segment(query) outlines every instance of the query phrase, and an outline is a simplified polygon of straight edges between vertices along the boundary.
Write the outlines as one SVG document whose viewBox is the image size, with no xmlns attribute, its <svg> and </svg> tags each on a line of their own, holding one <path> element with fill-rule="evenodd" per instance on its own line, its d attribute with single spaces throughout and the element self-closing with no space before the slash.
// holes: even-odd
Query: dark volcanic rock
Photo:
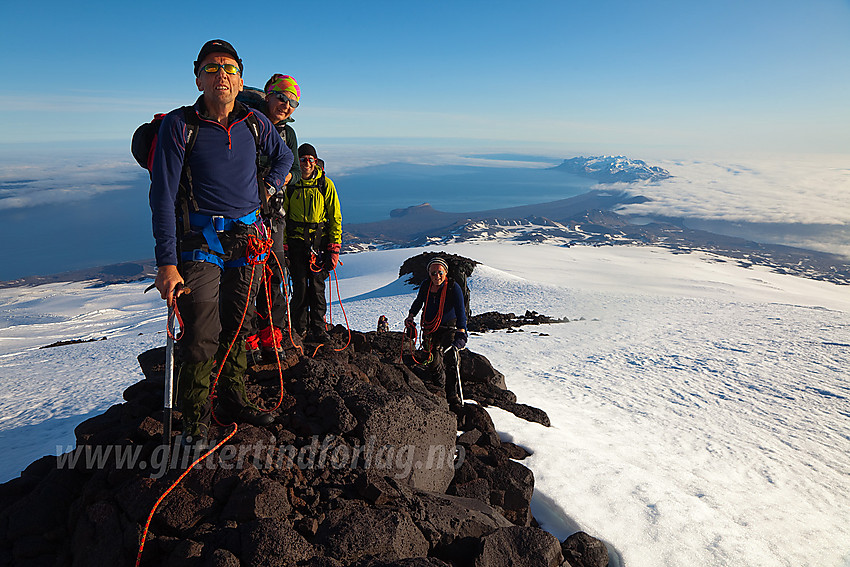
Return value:
<svg viewBox="0 0 850 567">
<path fill-rule="evenodd" d="M 543 410 L 525 404 L 513 403 L 499 400 L 495 400 L 492 405 L 499 407 L 527 421 L 539 423 L 547 427 L 551 425 L 548 415 Z"/>
<path fill-rule="evenodd" d="M 271 567 L 287 567 L 301 561 L 315 557 L 317 553 L 313 546 L 283 520 L 271 519 L 260 519 L 240 526 L 240 538 L 242 550 L 240 559 L 242 565 L 261 565 Z"/>
<path fill-rule="evenodd" d="M 464 349 L 461 353 L 461 372 L 463 393 L 466 399 L 472 399 L 484 405 L 494 405 L 512 413 L 518 417 L 550 427 L 549 416 L 541 409 L 526 405 L 517 403 L 516 395 L 505 388 L 504 376 L 494 368 L 485 356 Z"/>
<path fill-rule="evenodd" d="M 474 567 L 501 567 L 505 566 L 520 567 L 559 567 L 563 561 L 560 544 L 554 536 L 538 528 L 528 527 L 512 526 L 501 528 L 483 537 L 481 553 L 475 560 Z"/>
<path fill-rule="evenodd" d="M 381 391 L 364 385 L 342 395 L 358 422 L 358 432 L 369 447 L 374 447 L 373 464 L 396 478 L 401 479 L 418 489 L 433 491 L 444 491 L 451 481 L 454 471 L 451 461 L 444 458 L 434 460 L 434 455 L 452 455 L 455 446 L 456 424 L 454 417 L 433 401 L 428 408 L 416 403 L 411 396 Z M 397 416 L 405 416 L 400 421 Z"/>
<path fill-rule="evenodd" d="M 563 556 L 571 567 L 606 567 L 609 563 L 609 555 L 606 547 L 603 542 L 583 532 L 577 532 L 566 539 L 561 545 Z"/>
<path fill-rule="evenodd" d="M 442 567 L 452 567 L 448 563 L 433 557 L 427 557 L 423 558 L 412 558 L 399 560 L 385 561 L 385 560 L 369 558 L 356 562 L 352 567 Z"/>
<path fill-rule="evenodd" d="M 450 264 L 450 275 L 455 274 L 465 279 L 472 275 L 474 269 L 478 262 L 462 256 L 440 252 L 425 252 L 405 260 L 400 269 L 399 274 L 399 278 L 409 274 L 407 282 L 417 286 L 429 278 L 427 271 L 427 265 L 434 257 L 439 256 L 445 259 Z"/>
<path fill-rule="evenodd" d="M 387 560 L 395 560 L 426 556 L 429 548 L 428 542 L 405 509 L 378 507 L 374 508 L 351 502 L 345 502 L 341 508 L 329 512 L 325 521 L 319 528 L 317 539 L 327 551 L 328 555 L 344 562 L 349 563 L 368 555 Z"/>
<path fill-rule="evenodd" d="M 494 508 L 477 499 L 434 493 L 420 493 L 416 494 L 417 525 L 429 541 L 434 554 L 443 559 L 458 564 L 470 564 L 478 554 L 481 537 L 492 532 L 496 529 L 513 525 Z"/>
<path fill-rule="evenodd" d="M 507 329 L 511 329 L 518 326 L 549 324 L 569 322 L 568 318 L 560 319 L 552 318 L 538 313 L 535 311 L 526 311 L 524 315 L 518 316 L 513 313 L 500 313 L 493 311 L 472 316 L 468 323 L 468 330 L 471 332 L 484 332 L 492 330 Z"/>
<path fill-rule="evenodd" d="M 258 519 L 282 519 L 287 517 L 291 509 L 286 488 L 280 483 L 268 478 L 263 477 L 244 483 L 240 483 L 230 497 L 221 514 L 221 518 L 225 520 L 243 521 Z"/>
<path fill-rule="evenodd" d="M 429 371 L 399 363 L 401 333 L 352 332 L 349 344 L 344 327 L 330 330 L 333 345 L 306 356 L 290 343 L 281 366 L 260 364 L 250 367 L 246 381 L 250 400 L 273 412 L 274 422 L 263 428 L 243 423 L 211 426 L 210 439 L 224 442 L 202 460 L 175 442 L 171 448 L 161 444 L 164 349 L 154 349 L 138 356 L 145 378 L 124 391 L 124 402 L 77 425 L 75 453 L 45 457 L 31 464 L 19 478 L 0 486 L 0 566 L 13 565 L 64 567 L 132 564 L 145 537 L 141 565 L 234 567 L 250 565 L 377 566 L 495 565 L 498 556 L 523 564 L 546 564 L 553 557 L 545 533 L 537 530 L 529 508 L 535 477 L 519 461 L 529 453 L 512 443 L 502 442 L 484 406 L 470 403 L 453 415 Z M 505 389 L 505 378 L 481 355 L 465 350 L 461 358 L 465 398 L 506 407 L 542 423 L 546 413 L 518 403 L 514 394 Z M 593 546 L 590 541 L 569 548 L 574 556 Z M 180 414 L 175 410 L 173 425 L 179 432 Z"/>
<path fill-rule="evenodd" d="M 493 367 L 488 359 L 480 354 L 464 349 L 461 353 L 461 375 L 467 383 L 474 383 L 481 384 L 503 390 L 507 389 L 504 375 Z"/>
</svg>

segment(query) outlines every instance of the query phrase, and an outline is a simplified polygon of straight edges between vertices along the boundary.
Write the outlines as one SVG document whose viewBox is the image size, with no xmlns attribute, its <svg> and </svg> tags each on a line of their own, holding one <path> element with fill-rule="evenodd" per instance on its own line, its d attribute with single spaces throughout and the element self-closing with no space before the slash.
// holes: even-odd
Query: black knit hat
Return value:
<svg viewBox="0 0 850 567">
<path fill-rule="evenodd" d="M 298 149 L 299 157 L 312 156 L 318 159 L 316 149 L 312 145 L 308 143 L 303 143 Z"/>
<path fill-rule="evenodd" d="M 229 42 L 219 39 L 209 41 L 204 44 L 200 51 L 197 59 L 194 63 L 194 72 L 196 77 L 199 72 L 200 65 L 207 56 L 212 53 L 224 53 L 232 56 L 237 62 L 240 69 L 240 74 L 244 70 L 242 61 L 239 57 L 235 49 Z"/>
</svg>

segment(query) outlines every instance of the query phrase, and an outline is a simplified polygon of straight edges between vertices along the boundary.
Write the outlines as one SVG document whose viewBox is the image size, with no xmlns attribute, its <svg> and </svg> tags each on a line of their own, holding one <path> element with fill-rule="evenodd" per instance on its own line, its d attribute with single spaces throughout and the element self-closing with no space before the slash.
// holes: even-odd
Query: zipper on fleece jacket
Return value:
<svg viewBox="0 0 850 567">
<path fill-rule="evenodd" d="M 219 122 L 201 117 L 198 112 L 199 120 L 214 124 L 222 128 L 226 131 L 228 139 L 228 150 L 232 150 L 232 143 L 231 128 L 236 125 L 246 120 L 250 111 L 245 116 L 233 122 L 226 127 Z"/>
</svg>

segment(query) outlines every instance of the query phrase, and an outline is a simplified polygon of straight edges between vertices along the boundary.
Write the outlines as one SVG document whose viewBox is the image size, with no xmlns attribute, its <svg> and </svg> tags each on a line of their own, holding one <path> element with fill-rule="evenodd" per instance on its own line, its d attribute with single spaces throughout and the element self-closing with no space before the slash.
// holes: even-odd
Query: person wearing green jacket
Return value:
<svg viewBox="0 0 850 567">
<path fill-rule="evenodd" d="M 333 182 L 318 165 L 319 160 L 315 148 L 310 144 L 304 143 L 298 149 L 302 177 L 298 182 L 290 185 L 286 192 L 283 205 L 286 215 L 284 246 L 292 284 L 292 296 L 289 304 L 292 329 L 309 341 L 325 343 L 329 341 L 324 319 L 327 309 L 325 294 L 325 280 L 336 267 L 341 247 L 342 221 L 339 199 Z"/>
</svg>

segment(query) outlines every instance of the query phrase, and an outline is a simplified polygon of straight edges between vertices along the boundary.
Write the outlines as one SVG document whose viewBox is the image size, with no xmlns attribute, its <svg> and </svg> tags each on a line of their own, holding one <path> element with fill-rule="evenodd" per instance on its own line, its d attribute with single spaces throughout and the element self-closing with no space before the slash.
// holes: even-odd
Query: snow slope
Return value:
<svg viewBox="0 0 850 567">
<path fill-rule="evenodd" d="M 568 323 L 472 336 L 469 347 L 488 356 L 520 400 L 548 411 L 553 427 L 524 422 L 494 407 L 489 410 L 503 436 L 534 451 L 524 463 L 536 473 L 535 516 L 562 540 L 578 527 L 613 544 L 625 565 L 850 566 L 850 465 L 847 458 L 850 442 L 850 389 L 845 378 L 850 361 L 850 295 L 847 288 L 732 264 L 706 254 L 678 254 L 651 247 L 564 247 L 494 243 L 451 245 L 444 249 L 482 262 L 470 280 L 473 312 L 533 310 L 573 320 Z M 82 282 L 0 290 L 0 480 L 12 478 L 33 459 L 73 443 L 73 426 L 119 401 L 122 389 L 141 378 L 134 356 L 163 342 L 164 307 L 156 294 L 141 294 L 147 282 L 90 288 Z M 339 272 L 343 304 L 351 328 L 372 330 L 380 314 L 388 314 L 393 329 L 399 329 L 416 290 L 397 280 L 398 266 L 420 249 L 378 251 L 344 256 Z M 108 340 L 44 349 L 36 348 L 60 340 L 104 337 Z M 333 322 L 344 320 L 338 305 L 333 304 Z"/>
</svg>

